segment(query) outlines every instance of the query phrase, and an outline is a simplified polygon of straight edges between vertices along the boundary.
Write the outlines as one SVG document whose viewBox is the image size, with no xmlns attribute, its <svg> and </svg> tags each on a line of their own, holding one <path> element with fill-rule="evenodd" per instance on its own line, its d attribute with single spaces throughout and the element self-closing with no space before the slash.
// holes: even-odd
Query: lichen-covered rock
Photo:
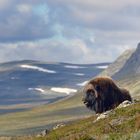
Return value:
<svg viewBox="0 0 140 140">
<path fill-rule="evenodd" d="M 61 127 L 64 127 L 66 125 L 62 123 L 59 124 L 58 124 L 52 128 L 54 129 L 52 130 L 55 130 Z"/>
<path fill-rule="evenodd" d="M 111 114 L 113 110 L 109 110 L 109 111 L 104 112 L 100 114 L 97 114 L 97 117 L 95 121 L 94 122 L 94 123 L 99 120 L 101 119 L 105 119 L 106 118 Z M 126 107 L 132 104 L 132 102 L 127 100 L 126 100 L 120 104 L 117 108 L 121 108 Z"/>
<path fill-rule="evenodd" d="M 97 114 L 98 116 L 94 122 L 94 123 L 101 119 L 103 119 L 107 118 L 112 111 L 113 110 L 108 110 L 110 111 L 103 112 L 105 113 Z"/>
<path fill-rule="evenodd" d="M 47 129 L 43 130 L 39 135 L 38 133 L 37 137 L 44 137 L 50 132 L 48 131 L 50 130 Z"/>
<path fill-rule="evenodd" d="M 120 104 L 117 108 L 121 108 L 126 107 L 132 104 L 132 102 L 127 100 L 126 100 Z"/>
</svg>

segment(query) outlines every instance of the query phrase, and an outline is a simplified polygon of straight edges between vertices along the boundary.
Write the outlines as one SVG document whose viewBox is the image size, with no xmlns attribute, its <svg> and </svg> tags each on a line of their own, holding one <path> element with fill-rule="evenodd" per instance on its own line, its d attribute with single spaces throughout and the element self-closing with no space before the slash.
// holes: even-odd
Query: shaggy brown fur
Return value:
<svg viewBox="0 0 140 140">
<path fill-rule="evenodd" d="M 129 93 L 126 89 L 120 88 L 116 85 L 112 79 L 107 77 L 97 77 L 97 78 L 90 80 L 86 86 L 84 88 L 84 94 L 83 101 L 86 106 L 90 109 L 95 111 L 97 113 L 101 113 L 103 112 L 114 108 L 124 101 L 127 100 L 132 101 L 131 97 Z"/>
</svg>

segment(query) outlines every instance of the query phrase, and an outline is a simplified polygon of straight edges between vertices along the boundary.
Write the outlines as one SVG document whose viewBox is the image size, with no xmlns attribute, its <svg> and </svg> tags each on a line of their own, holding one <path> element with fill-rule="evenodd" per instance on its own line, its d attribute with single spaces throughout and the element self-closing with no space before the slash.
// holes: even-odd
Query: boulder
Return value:
<svg viewBox="0 0 140 140">
<path fill-rule="evenodd" d="M 121 108 L 126 107 L 132 104 L 132 102 L 127 100 L 126 100 L 120 104 L 117 108 Z"/>
<path fill-rule="evenodd" d="M 52 128 L 54 129 L 52 130 L 55 130 L 61 127 L 64 127 L 66 125 L 62 123 L 59 124 L 58 124 Z"/>
<path fill-rule="evenodd" d="M 36 136 L 38 137 L 44 137 L 50 132 L 48 131 L 50 130 L 46 129 L 44 130 L 41 132 L 39 132 L 41 133 Z"/>
</svg>

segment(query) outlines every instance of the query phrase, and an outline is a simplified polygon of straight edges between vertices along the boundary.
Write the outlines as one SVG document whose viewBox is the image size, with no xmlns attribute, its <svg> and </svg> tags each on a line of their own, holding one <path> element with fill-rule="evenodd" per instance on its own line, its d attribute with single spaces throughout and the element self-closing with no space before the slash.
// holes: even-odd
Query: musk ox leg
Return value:
<svg viewBox="0 0 140 140">
<path fill-rule="evenodd" d="M 103 102 L 101 99 L 97 99 L 94 105 L 94 109 L 96 113 L 102 113 L 104 111 Z"/>
</svg>

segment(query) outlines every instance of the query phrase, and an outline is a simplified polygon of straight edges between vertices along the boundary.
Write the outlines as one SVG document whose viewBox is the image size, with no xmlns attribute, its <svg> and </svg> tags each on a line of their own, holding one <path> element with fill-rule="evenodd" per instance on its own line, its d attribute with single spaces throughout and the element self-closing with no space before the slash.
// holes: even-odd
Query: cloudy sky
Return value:
<svg viewBox="0 0 140 140">
<path fill-rule="evenodd" d="M 107 0 L 106 2 L 103 0 L 0 0 L 0 62 L 10 61 L 17 60 L 30 59 L 48 61 L 66 62 L 75 63 L 91 63 L 106 62 L 115 60 L 123 51 L 129 48 L 134 48 L 140 40 L 140 0 Z"/>
</svg>

